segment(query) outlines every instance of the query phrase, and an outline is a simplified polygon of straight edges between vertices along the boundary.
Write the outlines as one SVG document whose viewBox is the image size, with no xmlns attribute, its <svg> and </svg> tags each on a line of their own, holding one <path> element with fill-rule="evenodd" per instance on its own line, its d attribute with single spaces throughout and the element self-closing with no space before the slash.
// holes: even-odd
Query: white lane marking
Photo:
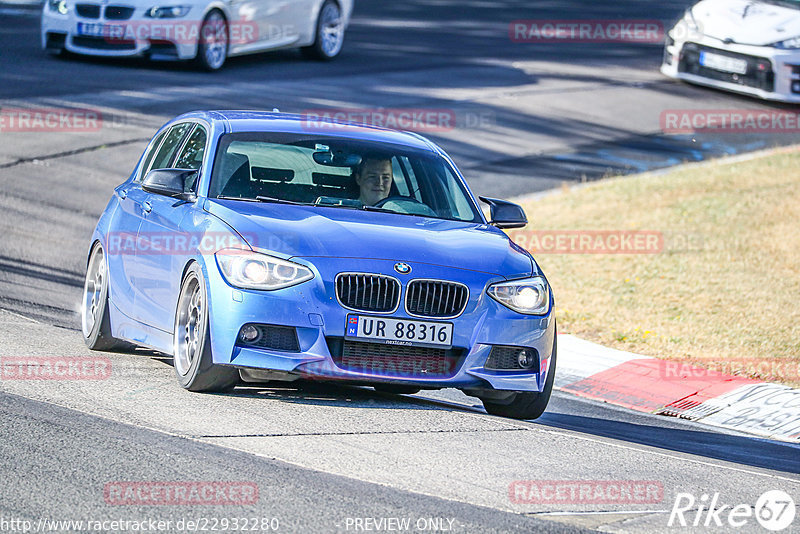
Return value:
<svg viewBox="0 0 800 534">
<path fill-rule="evenodd" d="M 33 319 L 12 311 L 4 308 L 0 308 L 0 314 L 6 313 L 14 316 L 21 319 L 37 324 L 41 324 L 40 321 Z"/>
</svg>

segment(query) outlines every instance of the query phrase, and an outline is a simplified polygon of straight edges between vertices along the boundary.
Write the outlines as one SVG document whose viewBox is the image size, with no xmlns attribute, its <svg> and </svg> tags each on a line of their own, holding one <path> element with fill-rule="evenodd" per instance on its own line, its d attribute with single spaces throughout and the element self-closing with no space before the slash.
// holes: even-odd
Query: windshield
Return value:
<svg viewBox="0 0 800 534">
<path fill-rule="evenodd" d="M 430 152 L 413 150 L 402 146 L 330 137 L 268 133 L 226 134 L 221 138 L 211 179 L 209 197 L 244 200 L 293 203 L 340 208 L 377 210 L 408 215 L 472 222 L 482 222 L 478 211 L 463 185 L 443 158 Z"/>
</svg>

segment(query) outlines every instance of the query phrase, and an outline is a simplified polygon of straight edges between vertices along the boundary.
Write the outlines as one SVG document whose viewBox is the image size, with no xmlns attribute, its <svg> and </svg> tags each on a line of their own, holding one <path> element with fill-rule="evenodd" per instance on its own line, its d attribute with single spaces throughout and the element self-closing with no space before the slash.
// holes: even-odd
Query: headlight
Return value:
<svg viewBox="0 0 800 534">
<path fill-rule="evenodd" d="M 800 48 L 800 37 L 793 38 L 778 42 L 771 45 L 775 48 L 784 49 L 796 49 Z"/>
<path fill-rule="evenodd" d="M 519 313 L 533 315 L 545 315 L 549 310 L 549 287 L 544 278 L 537 276 L 531 278 L 499 283 L 490 286 L 488 293 L 491 297 L 507 307 Z"/>
<path fill-rule="evenodd" d="M 65 16 L 68 12 L 68 4 L 66 0 L 48 0 L 48 5 L 50 10 L 57 12 Z"/>
<path fill-rule="evenodd" d="M 685 11 L 684 16 L 682 20 L 688 24 L 690 29 L 695 30 L 699 27 L 693 13 L 692 8 L 687 8 Z"/>
<path fill-rule="evenodd" d="M 704 33 L 703 27 L 695 17 L 691 8 L 687 8 L 683 16 L 668 33 L 674 41 L 681 42 L 701 39 Z"/>
<path fill-rule="evenodd" d="M 302 265 L 263 254 L 239 249 L 225 249 L 215 253 L 220 269 L 228 283 L 238 288 L 265 290 L 276 290 L 299 284 L 313 278 L 313 274 L 311 270 Z"/>
<path fill-rule="evenodd" d="M 152 7 L 146 12 L 146 16 L 152 18 L 179 18 L 185 16 L 190 10 L 192 6 L 169 6 L 167 7 Z"/>
</svg>

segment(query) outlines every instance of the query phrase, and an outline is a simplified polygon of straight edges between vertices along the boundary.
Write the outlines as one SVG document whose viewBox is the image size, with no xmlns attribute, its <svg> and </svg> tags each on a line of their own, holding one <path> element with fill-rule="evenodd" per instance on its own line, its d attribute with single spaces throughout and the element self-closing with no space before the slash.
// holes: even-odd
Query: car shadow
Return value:
<svg viewBox="0 0 800 534">
<path fill-rule="evenodd" d="M 240 384 L 231 392 L 226 395 L 239 397 L 266 398 L 292 404 L 323 405 L 335 407 L 347 407 L 359 409 L 388 409 L 407 410 L 412 407 L 416 410 L 441 410 L 443 407 L 414 396 L 396 395 L 377 392 L 370 387 L 347 384 L 326 383 L 306 380 L 300 380 L 295 382 L 260 384 Z"/>
<path fill-rule="evenodd" d="M 595 417 L 554 412 L 547 412 L 535 422 L 549 427 L 575 431 L 582 433 L 670 451 L 694 455 L 747 466 L 791 473 L 800 473 L 800 446 L 760 438 L 729 434 L 692 428 L 676 428 L 675 421 L 665 418 L 665 426 Z"/>
</svg>

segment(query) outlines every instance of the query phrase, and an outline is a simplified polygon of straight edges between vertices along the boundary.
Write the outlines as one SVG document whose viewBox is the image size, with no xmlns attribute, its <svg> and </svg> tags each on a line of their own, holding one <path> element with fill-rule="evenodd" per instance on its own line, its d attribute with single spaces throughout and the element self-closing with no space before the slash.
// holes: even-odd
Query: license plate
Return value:
<svg viewBox="0 0 800 534">
<path fill-rule="evenodd" d="M 79 22 L 77 25 L 77 33 L 82 36 L 105 37 L 121 37 L 124 33 L 124 26 L 103 24 L 99 23 L 87 23 Z"/>
<path fill-rule="evenodd" d="M 741 74 L 742 75 L 747 73 L 747 60 L 739 59 L 703 51 L 701 52 L 699 61 L 702 66 L 716 70 L 731 73 Z"/>
<path fill-rule="evenodd" d="M 357 315 L 348 315 L 346 321 L 346 337 L 350 339 L 367 341 L 377 341 L 392 345 L 449 347 L 452 345 L 453 323 L 448 323 L 421 321 Z"/>
</svg>

